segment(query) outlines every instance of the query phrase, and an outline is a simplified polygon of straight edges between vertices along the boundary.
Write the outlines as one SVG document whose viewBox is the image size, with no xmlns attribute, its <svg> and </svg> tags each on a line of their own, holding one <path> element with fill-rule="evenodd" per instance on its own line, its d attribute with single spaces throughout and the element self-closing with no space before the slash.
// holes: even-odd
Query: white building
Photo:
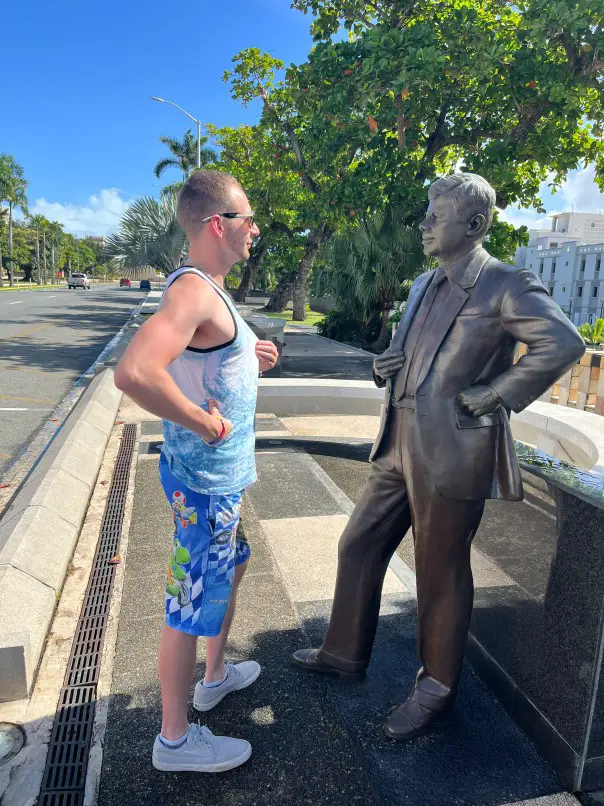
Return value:
<svg viewBox="0 0 604 806">
<path fill-rule="evenodd" d="M 552 232 L 557 235 L 566 236 L 570 236 L 584 244 L 604 243 L 604 214 L 566 212 L 552 216 Z"/>
<path fill-rule="evenodd" d="M 534 247 L 528 249 L 525 267 L 536 273 L 553 298 L 576 325 L 586 322 L 592 323 L 597 318 L 604 317 L 604 237 L 601 242 L 593 244 L 580 244 L 577 240 L 565 242 L 554 248 L 541 249 Z"/>
</svg>

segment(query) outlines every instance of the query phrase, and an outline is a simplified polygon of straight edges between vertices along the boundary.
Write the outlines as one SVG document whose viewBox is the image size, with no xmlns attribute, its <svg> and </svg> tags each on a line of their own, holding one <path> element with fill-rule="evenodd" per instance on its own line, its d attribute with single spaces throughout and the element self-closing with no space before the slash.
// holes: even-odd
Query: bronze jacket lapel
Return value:
<svg viewBox="0 0 604 806">
<path fill-rule="evenodd" d="M 435 269 L 419 277 L 412 288 L 410 292 L 408 301 L 403 318 L 393 337 L 390 349 L 394 352 L 401 351 L 404 345 L 405 341 L 410 325 L 414 318 L 435 272 Z"/>
<path fill-rule="evenodd" d="M 453 286 L 439 314 L 433 329 L 427 336 L 428 341 L 425 353 L 425 357 L 418 378 L 418 389 L 425 380 L 436 355 L 451 326 L 470 296 L 466 290 L 475 284 L 484 266 L 490 258 L 485 250 L 479 249 L 470 260 L 461 277 Z"/>
</svg>

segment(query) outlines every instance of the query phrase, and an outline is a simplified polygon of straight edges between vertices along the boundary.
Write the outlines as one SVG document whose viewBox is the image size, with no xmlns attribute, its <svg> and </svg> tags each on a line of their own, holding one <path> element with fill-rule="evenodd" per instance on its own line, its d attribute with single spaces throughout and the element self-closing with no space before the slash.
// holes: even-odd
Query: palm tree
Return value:
<svg viewBox="0 0 604 806">
<path fill-rule="evenodd" d="M 601 348 L 604 344 L 604 318 L 597 318 L 593 325 L 588 323 L 583 324 L 578 328 L 579 332 L 588 346 Z"/>
<path fill-rule="evenodd" d="M 27 182 L 24 177 L 23 169 L 10 154 L 5 153 L 0 155 L 0 201 L 8 201 L 9 209 L 9 272 L 10 286 L 14 286 L 13 243 L 13 208 L 20 208 L 23 213 L 27 215 L 27 200 L 26 196 Z"/>
<path fill-rule="evenodd" d="M 197 167 L 197 137 L 193 135 L 192 130 L 188 129 L 185 133 L 182 142 L 176 138 L 161 136 L 159 141 L 166 145 L 173 156 L 159 160 L 154 169 L 155 176 L 159 179 L 166 169 L 173 166 L 180 169 L 184 182 Z M 207 167 L 217 161 L 217 155 L 215 151 L 205 146 L 208 141 L 208 137 L 201 137 L 201 168 Z"/>
<path fill-rule="evenodd" d="M 38 284 L 42 285 L 42 280 L 46 278 L 46 233 L 50 223 L 44 216 L 38 214 L 30 216 L 29 221 L 29 225 L 36 230 L 36 257 L 37 279 Z M 44 269 L 42 272 L 42 265 L 40 259 L 40 233 L 42 233 L 43 239 L 43 263 Z"/>
<path fill-rule="evenodd" d="M 8 211 L 5 207 L 0 207 L 0 236 L 4 227 L 4 226 L 8 219 Z M 3 266 L 3 262 L 1 240 L 0 242 L 0 287 L 4 286 Z"/>
<path fill-rule="evenodd" d="M 405 297 L 412 281 L 421 270 L 425 259 L 422 251 L 421 236 L 418 230 L 402 223 L 403 217 L 393 207 L 384 211 L 363 217 L 357 227 L 335 238 L 329 250 L 327 266 L 322 272 L 318 282 L 322 292 L 335 297 L 340 309 L 358 318 L 366 325 L 377 312 L 380 316 L 380 333 L 371 348 L 381 351 L 387 347 L 390 337 L 389 315 L 395 302 Z"/>
<path fill-rule="evenodd" d="M 186 252 L 186 242 L 185 235 L 176 219 L 176 196 L 172 194 L 159 200 L 149 197 L 138 199 L 124 213 L 116 233 L 108 237 L 105 246 L 106 257 L 113 258 L 119 267 L 131 272 L 151 266 L 168 275 L 181 265 Z"/>
<path fill-rule="evenodd" d="M 64 236 L 63 225 L 58 222 L 48 222 L 48 232 L 51 249 L 51 268 L 53 283 L 56 276 L 56 270 L 55 259 L 56 249 L 60 244 Z M 46 272 L 46 263 L 45 265 L 45 274 Z"/>
</svg>

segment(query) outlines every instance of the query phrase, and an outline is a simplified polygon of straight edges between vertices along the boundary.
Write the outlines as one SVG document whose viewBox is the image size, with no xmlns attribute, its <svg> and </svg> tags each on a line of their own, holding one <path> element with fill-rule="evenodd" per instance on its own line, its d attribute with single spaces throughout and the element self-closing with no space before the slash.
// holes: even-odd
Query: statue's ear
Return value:
<svg viewBox="0 0 604 806">
<path fill-rule="evenodd" d="M 480 237 L 486 235 L 488 228 L 488 219 L 484 214 L 478 213 L 471 218 L 469 223 L 468 236 L 473 237 Z"/>
</svg>

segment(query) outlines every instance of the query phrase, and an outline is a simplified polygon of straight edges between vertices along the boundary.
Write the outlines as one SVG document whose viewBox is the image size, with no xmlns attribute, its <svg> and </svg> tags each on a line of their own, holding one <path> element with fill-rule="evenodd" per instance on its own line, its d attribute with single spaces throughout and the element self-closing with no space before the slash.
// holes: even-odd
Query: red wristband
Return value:
<svg viewBox="0 0 604 806">
<path fill-rule="evenodd" d="M 208 445 L 214 445 L 221 441 L 225 435 L 226 431 L 226 427 L 223 419 L 221 419 L 221 432 L 218 437 L 214 440 L 210 441 L 204 439 L 203 441 Z"/>
</svg>

